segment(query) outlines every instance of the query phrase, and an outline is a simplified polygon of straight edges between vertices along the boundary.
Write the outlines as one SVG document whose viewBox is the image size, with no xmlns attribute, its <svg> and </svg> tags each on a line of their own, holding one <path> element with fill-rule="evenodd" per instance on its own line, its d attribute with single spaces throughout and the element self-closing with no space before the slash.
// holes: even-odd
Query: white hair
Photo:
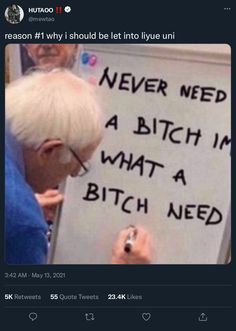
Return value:
<svg viewBox="0 0 236 331">
<path fill-rule="evenodd" d="M 44 142 L 51 139 L 59 139 L 67 146 L 77 149 L 81 149 L 101 139 L 103 132 L 103 115 L 93 88 L 91 85 L 65 69 L 55 69 L 50 72 L 34 72 L 15 81 L 7 86 L 5 100 L 6 110 L 5 114 L 7 123 L 11 132 L 24 146 L 36 149 Z"/>
</svg>

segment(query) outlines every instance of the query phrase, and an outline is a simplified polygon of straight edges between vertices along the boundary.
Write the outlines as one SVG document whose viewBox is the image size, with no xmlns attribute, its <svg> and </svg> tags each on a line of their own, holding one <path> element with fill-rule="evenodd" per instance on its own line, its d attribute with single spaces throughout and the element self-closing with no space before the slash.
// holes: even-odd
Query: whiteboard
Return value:
<svg viewBox="0 0 236 331">
<path fill-rule="evenodd" d="M 130 224 L 142 224 L 152 235 L 154 246 L 154 255 L 153 264 L 206 264 L 225 263 L 230 246 L 230 216 L 231 174 L 230 163 L 231 105 L 231 74 L 229 46 L 220 45 L 226 52 L 216 52 L 216 45 L 208 45 L 207 51 L 202 51 L 199 44 L 189 48 L 160 45 L 88 45 L 87 52 L 97 57 L 97 62 L 95 66 L 84 65 L 80 74 L 87 80 L 96 81 L 107 124 L 103 141 L 91 160 L 92 167 L 90 173 L 82 178 L 67 180 L 65 188 L 65 201 L 62 207 L 53 246 L 52 262 L 56 264 L 109 264 L 111 260 L 112 248 L 119 232 Z M 116 159 L 115 164 L 105 163 L 103 158 L 109 156 Z M 113 87 L 109 86 L 108 77 L 114 82 Z"/>
</svg>

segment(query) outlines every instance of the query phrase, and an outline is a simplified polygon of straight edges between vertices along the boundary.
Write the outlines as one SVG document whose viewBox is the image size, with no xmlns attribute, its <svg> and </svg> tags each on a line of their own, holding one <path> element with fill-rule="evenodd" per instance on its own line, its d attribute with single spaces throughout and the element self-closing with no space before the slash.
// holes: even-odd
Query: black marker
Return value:
<svg viewBox="0 0 236 331">
<path fill-rule="evenodd" d="M 127 253 L 130 253 L 134 244 L 135 240 L 136 240 L 138 232 L 138 229 L 134 226 L 130 226 L 129 229 L 130 227 L 132 228 L 125 241 L 124 247 L 124 251 Z"/>
</svg>

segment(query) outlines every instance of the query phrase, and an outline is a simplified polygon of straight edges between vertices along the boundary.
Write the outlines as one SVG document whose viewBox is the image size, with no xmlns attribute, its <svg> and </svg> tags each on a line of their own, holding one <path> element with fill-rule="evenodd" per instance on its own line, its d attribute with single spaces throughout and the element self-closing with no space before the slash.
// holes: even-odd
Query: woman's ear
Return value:
<svg viewBox="0 0 236 331">
<path fill-rule="evenodd" d="M 38 147 L 37 154 L 38 158 L 41 164 L 43 164 L 49 160 L 54 156 L 58 149 L 65 145 L 63 143 L 60 139 L 52 139 L 54 140 L 50 140 L 43 142 L 39 148 Z"/>
</svg>

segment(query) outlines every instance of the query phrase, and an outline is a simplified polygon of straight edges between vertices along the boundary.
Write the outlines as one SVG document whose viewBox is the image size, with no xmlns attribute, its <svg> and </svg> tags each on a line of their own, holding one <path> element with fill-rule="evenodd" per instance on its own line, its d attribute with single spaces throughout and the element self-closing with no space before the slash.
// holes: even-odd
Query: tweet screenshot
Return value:
<svg viewBox="0 0 236 331">
<path fill-rule="evenodd" d="M 99 3 L 81 3 L 73 1 L 25 1 L 11 2 L 2 0 L 1 5 L 1 149 L 1 313 L 4 330 L 113 330 L 233 330 L 233 287 L 236 277 L 233 250 L 235 231 L 231 223 L 233 189 L 231 133 L 233 129 L 235 94 L 231 93 L 234 74 L 232 69 L 235 58 L 233 34 L 234 8 L 226 2 L 215 6 L 192 4 L 184 6 L 166 4 L 155 7 L 124 6 L 114 3 L 103 9 Z"/>
</svg>

